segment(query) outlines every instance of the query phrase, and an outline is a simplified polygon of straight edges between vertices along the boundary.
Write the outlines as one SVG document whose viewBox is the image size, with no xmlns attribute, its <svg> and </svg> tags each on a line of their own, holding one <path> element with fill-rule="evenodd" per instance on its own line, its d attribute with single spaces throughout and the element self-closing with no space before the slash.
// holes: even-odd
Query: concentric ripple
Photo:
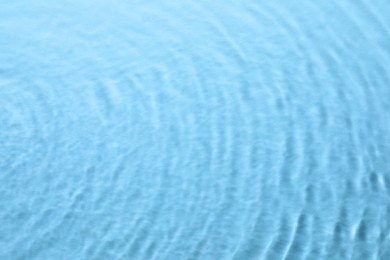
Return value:
<svg viewBox="0 0 390 260">
<path fill-rule="evenodd" d="M 87 259 L 172 259 L 176 260 L 327 259 L 390 259 L 390 96 L 390 4 L 385 1 L 270 1 L 266 2 L 200 1 L 38 1 L 14 1 L 0 4 L 0 241 L 0 260 Z"/>
</svg>

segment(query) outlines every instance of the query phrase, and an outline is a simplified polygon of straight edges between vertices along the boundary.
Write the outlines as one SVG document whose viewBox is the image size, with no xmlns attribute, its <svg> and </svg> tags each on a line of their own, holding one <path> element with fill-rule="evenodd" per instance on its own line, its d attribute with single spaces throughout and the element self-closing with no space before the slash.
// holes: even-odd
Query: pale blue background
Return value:
<svg viewBox="0 0 390 260">
<path fill-rule="evenodd" d="M 199 260 L 306 259 L 355 260 L 390 259 L 390 2 L 386 0 L 252 1 L 161 1 L 82 1 L 17 0 L 0 2 L 0 260 L 111 260 L 115 259 L 146 260 Z"/>
</svg>

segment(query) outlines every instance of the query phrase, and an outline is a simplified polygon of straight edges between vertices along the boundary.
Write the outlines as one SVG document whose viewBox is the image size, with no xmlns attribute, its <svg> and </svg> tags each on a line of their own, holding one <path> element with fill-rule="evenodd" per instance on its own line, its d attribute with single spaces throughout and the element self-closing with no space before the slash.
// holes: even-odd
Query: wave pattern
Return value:
<svg viewBox="0 0 390 260">
<path fill-rule="evenodd" d="M 390 259 L 390 123 L 390 5 L 385 1 L 272 1 L 268 2 L 198 1 L 93 1 L 64 1 L 58 2 L 41 1 L 15 1 L 0 4 L 0 137 L 0 259 L 30 259 L 246 259 Z"/>
</svg>

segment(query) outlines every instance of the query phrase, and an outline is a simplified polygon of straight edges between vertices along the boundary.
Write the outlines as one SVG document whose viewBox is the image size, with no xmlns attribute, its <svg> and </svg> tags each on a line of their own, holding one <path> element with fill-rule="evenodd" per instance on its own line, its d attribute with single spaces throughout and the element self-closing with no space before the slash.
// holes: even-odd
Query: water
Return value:
<svg viewBox="0 0 390 260">
<path fill-rule="evenodd" d="M 258 1 L 22 1 L 17 0 L 0 2 L 0 260 L 116 259 L 165 260 L 340 259 L 390 259 L 390 28 L 390 3 L 384 0 Z"/>
</svg>

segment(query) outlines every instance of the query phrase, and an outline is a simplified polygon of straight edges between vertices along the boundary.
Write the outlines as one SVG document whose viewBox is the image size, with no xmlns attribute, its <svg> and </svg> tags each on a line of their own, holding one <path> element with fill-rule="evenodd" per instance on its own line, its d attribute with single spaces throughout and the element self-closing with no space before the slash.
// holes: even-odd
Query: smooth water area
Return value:
<svg viewBox="0 0 390 260">
<path fill-rule="evenodd" d="M 87 1 L 14 0 L 0 2 L 0 260 L 197 260 L 253 260 L 390 259 L 390 2 L 386 0 L 252 1 L 193 0 L 167 1 Z"/>
</svg>

